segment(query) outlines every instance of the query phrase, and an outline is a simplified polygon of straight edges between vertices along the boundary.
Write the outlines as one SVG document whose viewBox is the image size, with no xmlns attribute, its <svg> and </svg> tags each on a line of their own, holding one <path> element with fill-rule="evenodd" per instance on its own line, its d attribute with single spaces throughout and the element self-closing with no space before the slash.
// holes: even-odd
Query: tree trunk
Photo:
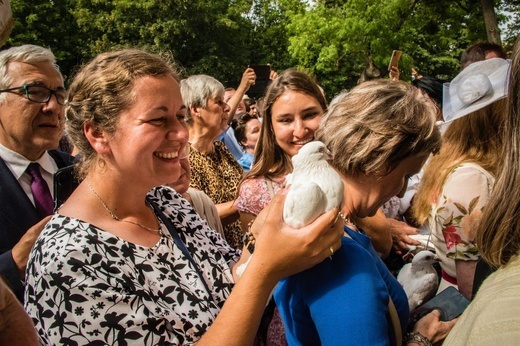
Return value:
<svg viewBox="0 0 520 346">
<path fill-rule="evenodd" d="M 496 17 L 494 9 L 494 0 L 481 0 L 482 7 L 484 20 L 487 34 L 487 38 L 489 42 L 501 45 L 500 32 L 498 26 Z"/>
</svg>

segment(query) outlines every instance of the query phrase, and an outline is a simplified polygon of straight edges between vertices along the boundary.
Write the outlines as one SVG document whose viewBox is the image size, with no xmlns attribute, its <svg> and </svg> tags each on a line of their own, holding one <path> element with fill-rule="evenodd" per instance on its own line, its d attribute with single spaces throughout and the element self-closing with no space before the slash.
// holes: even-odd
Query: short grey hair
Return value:
<svg viewBox="0 0 520 346">
<path fill-rule="evenodd" d="M 223 85 L 219 81 L 212 77 L 204 74 L 199 74 L 188 77 L 180 82 L 180 89 L 183 101 L 187 109 L 185 119 L 188 124 L 192 121 L 192 116 L 190 110 L 190 106 L 206 108 L 209 99 L 214 98 L 220 95 L 223 96 L 225 89 Z"/>
<path fill-rule="evenodd" d="M 6 50 L 0 51 L 0 89 L 6 89 L 10 87 L 13 79 L 8 72 L 8 65 L 12 62 L 18 62 L 31 64 L 40 63 L 49 63 L 54 66 L 56 70 L 60 75 L 60 76 L 63 81 L 63 77 L 57 64 L 56 63 L 56 58 L 50 49 L 35 45 L 28 44 L 23 46 L 12 47 Z M 4 100 L 6 94 L 0 93 L 0 103 Z"/>
</svg>

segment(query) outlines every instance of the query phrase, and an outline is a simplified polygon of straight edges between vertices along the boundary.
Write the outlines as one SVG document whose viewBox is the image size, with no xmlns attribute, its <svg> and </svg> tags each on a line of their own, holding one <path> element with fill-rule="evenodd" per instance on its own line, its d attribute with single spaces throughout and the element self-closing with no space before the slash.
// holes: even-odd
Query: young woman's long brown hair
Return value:
<svg viewBox="0 0 520 346">
<path fill-rule="evenodd" d="M 314 79 L 305 73 L 294 69 L 289 69 L 280 74 L 278 78 L 274 80 L 267 90 L 265 95 L 261 112 L 263 115 L 263 120 L 262 127 L 255 151 L 255 159 L 252 167 L 246 178 L 258 177 L 263 176 L 271 178 L 288 173 L 292 171 L 292 164 L 291 159 L 282 149 L 277 143 L 274 132 L 272 122 L 272 107 L 275 101 L 287 90 L 302 92 L 316 98 L 323 110 L 327 109 L 327 103 L 322 91 Z"/>
<path fill-rule="evenodd" d="M 498 168 L 502 146 L 503 131 L 506 102 L 504 98 L 452 122 L 446 130 L 443 136 L 443 143 L 439 154 L 431 157 L 425 168 L 420 186 L 414 198 L 412 210 L 418 224 L 424 224 L 428 218 L 432 207 L 432 203 L 436 201 L 448 176 L 459 164 L 470 162 L 476 163 L 492 174 L 496 174 Z"/>
<path fill-rule="evenodd" d="M 488 206 L 484 211 L 482 218 L 477 231 L 477 243 L 480 252 L 485 260 L 492 265 L 499 266 L 507 264 L 512 257 L 520 252 L 520 39 L 518 39 L 513 50 L 509 91 L 507 101 L 507 110 L 504 129 L 504 141 L 503 150 L 499 155 L 499 167 L 494 189 L 489 201 Z"/>
</svg>

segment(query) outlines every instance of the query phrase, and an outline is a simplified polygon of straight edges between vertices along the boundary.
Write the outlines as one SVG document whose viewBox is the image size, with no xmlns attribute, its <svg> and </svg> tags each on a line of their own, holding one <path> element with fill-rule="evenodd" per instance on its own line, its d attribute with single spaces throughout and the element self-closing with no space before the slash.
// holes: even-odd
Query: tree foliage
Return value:
<svg viewBox="0 0 520 346">
<path fill-rule="evenodd" d="M 462 51 L 470 44 L 480 39 L 485 39 L 485 29 L 483 25 L 482 14 L 476 0 L 468 0 L 463 4 L 459 2 L 442 2 L 426 0 L 389 0 L 385 1 L 369 0 L 329 0 L 318 2 L 315 7 L 304 13 L 294 15 L 288 27 L 290 34 L 290 52 L 300 65 L 309 69 L 320 78 L 328 92 L 334 94 L 340 90 L 355 85 L 364 67 L 371 61 L 385 72 L 393 49 L 404 51 L 400 65 L 403 79 L 409 79 L 412 66 L 423 74 L 449 79 L 459 70 L 459 58 Z"/>
<path fill-rule="evenodd" d="M 449 79 L 458 72 L 460 53 L 470 44 L 479 40 L 487 40 L 480 0 L 441 1 L 435 0 L 175 0 L 11 0 L 16 25 L 7 46 L 29 43 L 50 47 L 58 58 L 61 67 L 66 75 L 77 65 L 106 50 L 122 47 L 139 47 L 154 51 L 169 51 L 185 69 L 186 74 L 206 73 L 231 86 L 238 85 L 243 71 L 250 64 L 271 64 L 277 71 L 296 66 L 316 76 L 330 97 L 340 90 L 354 86 L 367 63 L 373 63 L 385 72 L 393 49 L 403 50 L 401 62 L 402 79 L 408 79 L 412 66 L 422 74 Z M 504 42 L 510 45 L 520 30 L 518 15 L 520 0 L 495 0 L 499 23 L 506 24 Z"/>
<path fill-rule="evenodd" d="M 51 48 L 57 58 L 62 70 L 67 74 L 73 66 L 77 64 L 78 55 L 77 46 L 81 39 L 78 32 L 75 19 L 68 10 L 70 0 L 53 1 L 43 0 L 22 1 L 12 0 L 11 4 L 14 20 L 14 28 L 7 44 L 2 48 L 8 48 L 9 46 L 29 43 Z"/>
</svg>

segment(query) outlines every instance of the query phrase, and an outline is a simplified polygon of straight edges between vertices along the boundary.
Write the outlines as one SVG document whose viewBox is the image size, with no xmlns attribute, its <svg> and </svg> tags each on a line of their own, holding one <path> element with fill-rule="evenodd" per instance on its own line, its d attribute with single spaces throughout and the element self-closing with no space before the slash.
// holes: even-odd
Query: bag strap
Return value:
<svg viewBox="0 0 520 346">
<path fill-rule="evenodd" d="M 272 180 L 266 177 L 264 177 L 264 179 L 266 182 L 270 195 L 271 199 L 273 199 L 274 195 L 275 195 L 273 186 L 272 181 Z"/>
<path fill-rule="evenodd" d="M 164 224 L 172 237 L 173 241 L 176 245 L 182 252 L 192 265 L 203 284 L 208 294 L 211 301 L 213 301 L 213 297 L 210 289 L 203 277 L 198 266 L 183 242 L 173 224 L 170 220 L 150 198 L 146 197 L 147 202 L 152 206 L 156 214 L 161 220 Z"/>
<path fill-rule="evenodd" d="M 390 295 L 389 297 L 389 301 L 388 306 L 391 322 L 394 330 L 395 339 L 396 343 L 397 346 L 402 346 L 402 341 L 403 339 L 401 325 L 399 317 L 396 308 L 392 299 Z"/>
</svg>

